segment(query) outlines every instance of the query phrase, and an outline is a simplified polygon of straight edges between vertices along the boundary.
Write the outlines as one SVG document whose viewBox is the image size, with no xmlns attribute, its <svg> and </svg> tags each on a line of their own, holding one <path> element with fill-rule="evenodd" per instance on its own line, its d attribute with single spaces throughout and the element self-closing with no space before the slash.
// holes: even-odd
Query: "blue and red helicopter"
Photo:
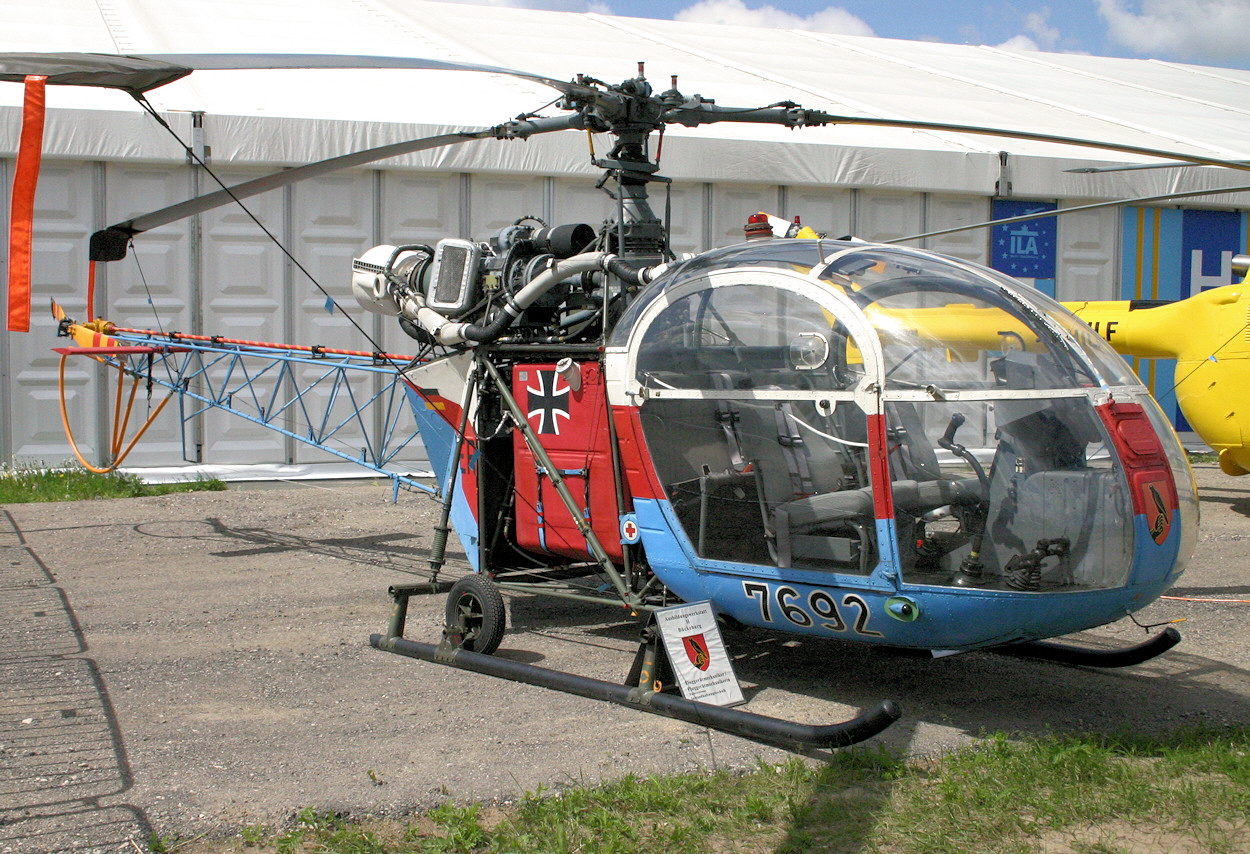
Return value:
<svg viewBox="0 0 1250 854">
<path fill-rule="evenodd" d="M 408 151 L 489 137 L 513 138 L 566 129 L 612 134 L 616 147 L 595 159 L 615 209 L 603 226 L 547 224 L 527 216 L 485 240 L 448 238 L 431 245 L 376 246 L 354 261 L 351 287 L 362 306 L 392 316 L 421 347 L 413 359 L 373 351 L 272 352 L 215 336 L 168 336 L 61 318 L 63 332 L 137 382 L 154 381 L 206 405 L 237 407 L 241 394 L 227 383 L 198 398 L 186 379 L 250 357 L 319 361 L 335 379 L 348 368 L 386 373 L 409 402 L 435 475 L 442 509 L 427 581 L 392 588 L 395 606 L 387 631 L 371 639 L 381 649 L 600 698 L 798 750 L 833 748 L 871 737 L 900 715 L 889 700 L 847 722 L 815 727 L 697 702 L 656 689 L 664 652 L 648 627 L 625 685 L 603 682 L 490 656 L 505 636 L 504 592 L 541 593 L 648 615 L 671 604 L 705 602 L 726 623 L 938 653 L 993 648 L 1092 665 L 1121 666 L 1155 656 L 1180 640 L 1172 628 L 1129 650 L 1089 649 L 1047 640 L 1116 621 L 1150 604 L 1176 582 L 1197 540 L 1198 500 L 1184 450 L 1148 391 L 1107 341 L 1059 303 L 991 269 L 916 249 L 824 237 L 797 225 L 753 215 L 741 243 L 679 259 L 670 248 L 668 219 L 652 210 L 647 189 L 661 181 L 648 138 L 666 125 L 750 120 L 791 126 L 866 123 L 1023 137 L 1211 163 L 1185 155 L 1007 130 L 837 116 L 788 104 L 735 110 L 672 89 L 656 94 L 640 72 L 617 86 L 582 77 L 568 83 L 532 76 L 560 91 L 559 113 L 377 149 L 279 173 L 113 226 L 92 237 L 93 261 L 119 260 L 134 236 L 153 227 L 314 174 Z M 237 57 L 27 57 L 0 57 L 0 80 L 42 73 L 55 83 L 58 60 L 69 84 L 90 77 L 136 94 L 191 70 L 260 65 Z M 445 637 L 431 645 L 403 637 L 410 596 L 448 591 Z M 449 537 L 455 533 L 473 571 L 453 582 L 442 578 Z M 338 65 L 498 69 L 411 60 L 337 57 Z M 310 58 L 268 56 L 265 67 L 306 67 Z"/>
</svg>

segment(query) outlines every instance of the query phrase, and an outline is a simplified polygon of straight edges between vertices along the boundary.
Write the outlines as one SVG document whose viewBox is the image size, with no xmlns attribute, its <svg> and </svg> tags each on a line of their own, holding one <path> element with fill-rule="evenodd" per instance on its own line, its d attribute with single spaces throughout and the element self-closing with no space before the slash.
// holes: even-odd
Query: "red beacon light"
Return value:
<svg viewBox="0 0 1250 854">
<path fill-rule="evenodd" d="M 762 212 L 750 215 L 744 227 L 745 236 L 747 240 L 755 240 L 771 238 L 775 235 L 768 215 Z"/>
</svg>

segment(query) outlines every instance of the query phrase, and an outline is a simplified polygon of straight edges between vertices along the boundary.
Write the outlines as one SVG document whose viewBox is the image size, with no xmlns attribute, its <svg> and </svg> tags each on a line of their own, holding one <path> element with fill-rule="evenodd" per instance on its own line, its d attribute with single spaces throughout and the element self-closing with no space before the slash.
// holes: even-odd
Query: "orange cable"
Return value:
<svg viewBox="0 0 1250 854">
<path fill-rule="evenodd" d="M 67 358 L 72 353 L 62 353 L 58 371 L 58 385 L 60 412 L 63 428 L 69 444 L 74 455 L 85 468 L 93 473 L 106 474 L 118 468 L 162 411 L 174 394 L 172 389 L 150 415 L 125 447 L 118 453 L 124 440 L 125 430 L 128 426 L 134 398 L 141 378 L 137 375 L 133 377 L 130 398 L 130 405 L 127 406 L 125 419 L 119 421 L 120 403 L 124 373 L 123 367 L 119 365 L 118 400 L 115 412 L 113 434 L 110 438 L 110 447 L 115 457 L 112 462 L 105 467 L 96 466 L 88 462 L 80 450 L 72 433 L 68 417 L 65 390 L 65 366 Z"/>
</svg>

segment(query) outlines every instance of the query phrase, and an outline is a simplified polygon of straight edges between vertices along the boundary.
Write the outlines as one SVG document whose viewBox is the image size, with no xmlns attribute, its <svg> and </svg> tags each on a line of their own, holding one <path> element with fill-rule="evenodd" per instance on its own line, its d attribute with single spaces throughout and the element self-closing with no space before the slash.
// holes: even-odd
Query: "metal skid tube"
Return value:
<svg viewBox="0 0 1250 854">
<path fill-rule="evenodd" d="M 894 701 L 885 700 L 872 709 L 847 721 L 826 725 L 810 725 L 690 700 L 674 696 L 445 646 L 437 646 L 408 640 L 398 636 L 374 634 L 369 639 L 373 647 L 397 654 L 607 702 L 641 711 L 681 720 L 765 744 L 799 752 L 844 747 L 866 740 L 892 725 L 902 715 Z"/>
<path fill-rule="evenodd" d="M 1079 666 L 1114 668 L 1138 665 L 1156 657 L 1177 645 L 1182 640 L 1179 631 L 1169 626 L 1162 632 L 1136 645 L 1114 649 L 1101 649 L 1053 641 L 1035 641 L 993 648 L 992 651 L 1010 655 Z"/>
</svg>

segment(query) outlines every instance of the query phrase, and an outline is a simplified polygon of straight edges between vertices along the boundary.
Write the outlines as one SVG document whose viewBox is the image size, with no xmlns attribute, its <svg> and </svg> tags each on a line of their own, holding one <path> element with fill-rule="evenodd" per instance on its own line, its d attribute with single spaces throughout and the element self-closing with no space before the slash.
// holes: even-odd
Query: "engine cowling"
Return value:
<svg viewBox="0 0 1250 854">
<path fill-rule="evenodd" d="M 351 286 L 353 295 L 359 304 L 368 311 L 390 316 L 397 316 L 402 312 L 396 296 L 397 289 L 421 289 L 421 278 L 428 267 L 431 255 L 425 247 L 399 247 L 384 244 L 372 248 L 353 260 Z"/>
</svg>

